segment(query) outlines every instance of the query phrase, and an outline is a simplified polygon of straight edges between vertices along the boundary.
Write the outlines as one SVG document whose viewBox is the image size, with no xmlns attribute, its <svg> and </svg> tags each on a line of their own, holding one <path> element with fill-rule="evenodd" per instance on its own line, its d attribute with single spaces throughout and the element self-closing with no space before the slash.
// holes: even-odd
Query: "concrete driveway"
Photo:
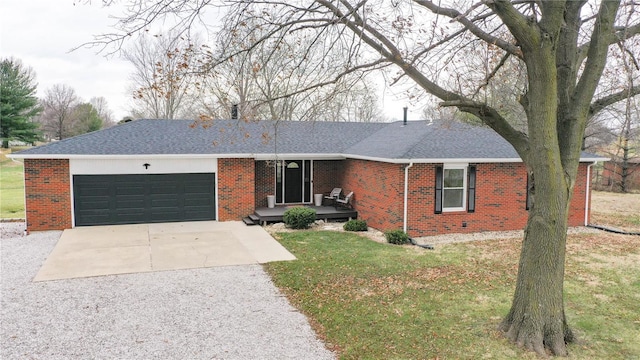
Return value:
<svg viewBox="0 0 640 360">
<path fill-rule="evenodd" d="M 120 274 L 237 265 L 260 264 L 275 261 L 295 260 L 294 256 L 285 249 L 262 228 L 258 226 L 247 226 L 241 222 L 228 222 L 205 221 L 170 223 L 102 226 L 81 227 L 65 230 L 54 248 L 35 277 L 33 281 L 43 281 Z"/>
<path fill-rule="evenodd" d="M 24 223 L 0 223 L 0 280 L 0 359 L 178 359 L 201 360 L 287 359 L 324 360 L 337 359 L 312 330 L 306 317 L 293 307 L 273 283 L 260 264 L 187 269 L 174 271 L 150 271 L 123 275 L 101 276 L 33 282 L 34 276 L 59 242 L 61 231 L 34 232 L 23 237 Z"/>
</svg>

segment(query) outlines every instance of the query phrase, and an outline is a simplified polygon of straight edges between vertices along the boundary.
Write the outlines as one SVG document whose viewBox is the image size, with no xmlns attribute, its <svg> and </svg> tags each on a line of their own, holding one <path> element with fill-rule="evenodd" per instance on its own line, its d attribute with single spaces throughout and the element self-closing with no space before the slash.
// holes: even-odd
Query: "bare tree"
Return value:
<svg viewBox="0 0 640 360">
<path fill-rule="evenodd" d="M 309 58 L 323 55 L 333 48 L 344 59 L 340 76 L 316 81 L 309 88 L 335 83 L 339 78 L 358 71 L 392 65 L 396 71 L 388 70 L 387 75 L 393 82 L 410 81 L 418 89 L 440 100 L 440 106 L 457 108 L 461 111 L 475 116 L 509 142 L 515 149 L 527 167 L 533 200 L 523 242 L 513 302 L 500 327 L 509 339 L 541 355 L 567 355 L 567 343 L 575 340 L 565 316 L 563 294 L 567 223 L 570 199 L 573 193 L 587 120 L 610 105 L 640 93 L 640 86 L 626 87 L 607 92 L 600 85 L 604 71 L 610 63 L 609 49 L 624 40 L 637 37 L 640 32 L 640 20 L 634 3 L 617 0 L 588 1 L 535 0 L 451 1 L 452 7 L 430 0 L 396 1 L 373 0 L 367 1 L 330 0 L 302 1 L 236 1 L 227 2 L 229 28 L 240 28 L 248 23 L 255 24 L 246 37 L 251 45 L 227 55 L 223 60 L 230 61 L 241 53 L 251 53 L 258 45 L 285 38 L 305 36 L 312 40 L 305 44 Z M 187 0 L 153 2 L 131 0 L 133 12 L 122 18 L 119 24 L 121 32 L 98 38 L 97 42 L 117 44 L 129 34 L 145 27 L 150 20 L 169 15 L 179 17 L 178 25 L 192 25 L 210 2 L 191 8 Z M 516 101 L 526 117 L 526 132 L 513 126 L 500 106 L 503 102 L 492 103 L 484 99 L 481 89 L 500 78 L 495 76 L 503 71 L 504 58 L 519 62 L 526 76 L 525 86 L 510 102 Z M 472 49 L 487 45 L 487 56 L 478 58 Z M 308 60 L 303 56 L 296 59 L 301 63 Z"/>
<path fill-rule="evenodd" d="M 131 88 L 134 106 L 131 112 L 138 117 L 173 119 L 184 117 L 189 117 L 193 115 L 192 106 L 194 102 L 193 87 L 193 79 L 189 72 L 191 59 L 190 55 L 192 47 L 197 45 L 184 38 L 169 33 L 152 36 L 147 33 L 141 33 L 136 43 L 124 51 L 124 58 L 134 65 L 135 71 L 131 76 Z"/>
<path fill-rule="evenodd" d="M 634 99 L 633 95 L 629 90 L 624 105 L 625 109 L 620 131 L 618 147 L 621 153 L 618 157 L 620 165 L 620 190 L 623 192 L 629 192 L 628 183 L 633 171 L 631 164 L 631 160 L 634 155 L 635 149 L 633 146 L 634 140 L 640 130 L 640 112 L 639 99 Z M 636 43 L 635 46 L 630 46 L 630 41 L 620 43 L 619 47 L 621 51 L 621 60 L 626 76 L 626 84 L 628 89 L 633 88 L 635 84 L 640 83 L 640 64 L 635 56 L 640 45 Z M 635 53 L 630 50 L 635 49 Z"/>
<path fill-rule="evenodd" d="M 602 184 L 605 189 L 612 191 L 628 192 L 632 189 L 630 185 L 630 181 L 635 172 L 638 168 L 637 164 L 640 159 L 640 154 L 637 147 L 640 146 L 640 99 L 635 99 L 629 99 L 619 106 L 611 107 L 608 111 L 611 115 L 610 123 L 612 127 L 611 132 L 613 139 L 607 145 L 602 147 L 602 152 L 612 159 L 604 166 L 607 170 L 608 176 L 602 179 L 606 183 Z"/>
<path fill-rule="evenodd" d="M 40 128 L 44 131 L 46 138 L 60 140 L 74 135 L 73 128 L 75 124 L 74 110 L 80 103 L 80 99 L 76 94 L 74 89 L 65 84 L 56 84 L 46 90 L 44 98 L 41 100 L 43 109 L 44 109 L 38 121 L 42 124 Z"/>
<path fill-rule="evenodd" d="M 115 121 L 113 117 L 113 114 L 110 108 L 109 108 L 107 100 L 103 97 L 92 97 L 89 102 L 95 109 L 98 115 L 102 122 L 102 128 L 107 128 L 115 125 Z"/>
<path fill-rule="evenodd" d="M 230 18 L 217 37 L 215 51 L 205 46 L 201 59 L 202 68 L 198 72 L 207 76 L 202 76 L 205 107 L 212 118 L 225 117 L 232 104 L 238 104 L 242 119 L 352 121 L 375 121 L 380 119 L 375 86 L 363 78 L 362 74 L 354 73 L 345 76 L 340 54 L 335 49 L 311 46 L 315 39 L 303 35 L 286 39 L 284 32 L 267 41 L 254 44 L 255 38 L 268 35 L 259 31 L 262 26 L 247 21 L 241 26 L 235 26 L 236 19 Z M 315 85 L 329 78 L 336 80 L 321 87 Z M 251 46 L 252 52 L 244 51 Z"/>
</svg>

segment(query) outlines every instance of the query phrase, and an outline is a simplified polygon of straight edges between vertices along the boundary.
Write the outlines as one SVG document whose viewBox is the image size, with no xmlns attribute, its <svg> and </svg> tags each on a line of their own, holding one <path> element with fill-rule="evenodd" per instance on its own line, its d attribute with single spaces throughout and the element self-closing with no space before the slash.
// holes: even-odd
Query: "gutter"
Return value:
<svg viewBox="0 0 640 360">
<path fill-rule="evenodd" d="M 271 153 L 233 153 L 181 154 L 35 154 L 31 153 L 25 154 L 17 153 L 7 154 L 7 158 L 16 159 L 128 159 L 151 158 L 174 159 L 193 158 L 252 158 L 256 160 L 287 160 L 291 159 L 300 160 L 340 160 L 349 159 L 375 161 L 379 162 L 397 164 L 428 163 L 520 163 L 523 161 L 519 158 L 416 158 L 411 159 L 395 158 L 389 158 L 359 155 L 346 153 L 281 153 L 277 154 Z M 586 162 L 607 161 L 611 159 L 607 158 L 580 158 L 579 162 Z"/>
<path fill-rule="evenodd" d="M 585 207 L 584 226 L 588 226 L 588 224 L 590 209 L 589 204 L 590 200 L 591 182 L 591 167 L 596 164 L 597 164 L 597 161 L 594 161 L 594 162 L 588 165 L 587 168 L 586 181 L 585 202 Z"/>
<path fill-rule="evenodd" d="M 410 161 L 408 165 L 404 168 L 404 204 L 403 225 L 403 230 L 406 234 L 408 225 L 407 226 L 408 220 L 408 174 L 409 170 L 413 165 L 413 161 Z"/>
</svg>

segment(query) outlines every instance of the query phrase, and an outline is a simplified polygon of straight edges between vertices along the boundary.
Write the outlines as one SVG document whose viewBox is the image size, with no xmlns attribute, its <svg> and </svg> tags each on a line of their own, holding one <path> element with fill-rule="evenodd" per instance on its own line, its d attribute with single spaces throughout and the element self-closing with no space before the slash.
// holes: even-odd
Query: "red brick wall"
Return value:
<svg viewBox="0 0 640 360">
<path fill-rule="evenodd" d="M 466 233 L 486 231 L 520 230 L 526 226 L 528 214 L 525 208 L 526 194 L 526 171 L 523 163 L 503 163 L 499 164 L 477 164 L 476 209 L 475 213 L 453 212 L 434 214 L 434 198 L 435 164 L 415 164 L 409 171 L 408 233 L 413 237 L 450 233 Z M 344 192 L 355 191 L 354 206 L 360 218 L 366 220 L 369 226 L 382 230 L 399 229 L 403 228 L 404 194 L 404 164 L 392 164 L 361 160 L 344 160 L 340 184 Z M 579 226 L 584 224 L 584 212 L 587 164 L 581 163 L 570 208 L 569 226 Z M 461 227 L 464 221 L 467 227 Z"/>
<path fill-rule="evenodd" d="M 434 214 L 434 164 L 415 164 L 409 171 L 408 233 L 412 236 L 424 236 L 444 233 L 489 231 L 521 229 L 525 226 L 528 214 L 525 209 L 526 189 L 525 169 L 523 164 L 477 164 L 476 213 L 467 212 Z M 319 193 L 329 192 L 333 187 L 342 187 L 344 192 L 354 191 L 353 205 L 359 213 L 359 217 L 367 221 L 369 225 L 380 230 L 401 229 L 403 225 L 404 177 L 404 164 L 391 164 L 371 161 L 350 159 L 334 161 L 314 161 L 314 192 Z M 31 231 L 66 229 L 72 227 L 69 165 L 68 160 L 25 159 L 25 182 L 27 229 Z M 266 195 L 272 194 L 274 185 L 273 168 L 266 166 L 266 162 L 250 159 L 218 159 L 218 203 L 220 221 L 237 220 L 253 212 L 255 206 L 266 206 Z M 584 212 L 587 164 L 581 163 L 570 208 L 569 226 L 584 225 Z M 463 228 L 461 222 L 466 222 L 467 226 Z"/>
<path fill-rule="evenodd" d="M 25 186 L 26 226 L 28 231 L 60 230 L 72 227 L 71 211 L 72 207 L 70 182 L 69 163 L 67 159 L 24 159 L 24 166 Z"/>
<path fill-rule="evenodd" d="M 525 208 L 526 190 L 526 171 L 524 165 L 520 163 L 502 163 L 498 164 L 478 164 L 476 168 L 476 207 L 474 213 L 462 212 L 444 212 L 440 214 L 434 214 L 434 208 L 435 194 L 434 190 L 435 172 L 436 164 L 415 164 L 409 171 L 409 212 L 408 233 L 412 236 L 426 236 L 447 233 L 468 233 L 486 231 L 497 231 L 523 229 L 526 224 L 528 214 Z M 462 226 L 466 221 L 466 227 Z"/>
<path fill-rule="evenodd" d="M 434 192 L 435 164 L 415 164 L 409 171 L 409 188 L 408 233 L 412 236 L 418 237 L 448 233 L 467 233 L 488 231 L 520 230 L 525 227 L 527 221 L 528 213 L 525 208 L 526 194 L 526 171 L 523 163 L 493 163 L 491 164 L 477 164 L 476 171 L 476 208 L 474 213 L 462 212 L 444 212 L 440 214 L 434 214 Z M 585 187 L 587 164 L 581 164 L 579 170 L 570 207 L 569 226 L 579 226 L 584 224 Z M 464 221 L 467 227 L 462 227 Z"/>
<path fill-rule="evenodd" d="M 225 221 L 241 220 L 243 217 L 253 213 L 256 200 L 255 193 L 256 180 L 255 171 L 255 163 L 254 159 L 248 159 L 233 158 L 229 159 L 218 159 L 218 220 Z"/>
<path fill-rule="evenodd" d="M 319 160 L 313 162 L 313 168 L 314 172 L 313 177 L 313 193 L 329 193 L 334 187 L 342 187 L 342 170 L 344 166 L 344 160 Z"/>
<path fill-rule="evenodd" d="M 255 161 L 255 207 L 267 207 L 267 195 L 275 195 L 275 170 L 273 166 L 267 166 L 267 161 Z"/>
<path fill-rule="evenodd" d="M 581 163 L 579 166 L 573 195 L 569 210 L 569 226 L 583 226 L 585 221 L 585 215 L 586 187 L 588 163 Z M 590 194 L 588 208 L 591 209 L 591 196 Z M 590 221 L 590 209 L 589 212 L 589 218 L 586 220 Z"/>
<path fill-rule="evenodd" d="M 402 229 L 403 221 L 404 167 L 400 164 L 392 164 L 372 161 L 349 159 L 344 161 L 344 165 L 341 182 L 344 194 L 354 190 L 353 206 L 358 212 L 358 217 L 367 221 L 368 225 L 379 230 Z"/>
</svg>

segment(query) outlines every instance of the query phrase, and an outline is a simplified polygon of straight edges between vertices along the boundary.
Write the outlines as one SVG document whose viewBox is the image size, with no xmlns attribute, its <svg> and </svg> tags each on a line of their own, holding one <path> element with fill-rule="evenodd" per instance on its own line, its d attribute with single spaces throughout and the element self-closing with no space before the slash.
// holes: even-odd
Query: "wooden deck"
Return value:
<svg viewBox="0 0 640 360">
<path fill-rule="evenodd" d="M 321 206 L 303 205 L 306 207 L 316 210 L 316 217 L 318 220 L 347 219 L 353 219 L 357 218 L 357 211 L 350 209 L 346 209 L 336 208 L 332 206 Z M 295 206 L 277 206 L 273 208 L 262 207 L 255 209 L 255 212 L 252 218 L 258 218 L 259 223 L 264 224 L 271 222 L 283 222 L 283 215 L 286 210 Z"/>
</svg>

